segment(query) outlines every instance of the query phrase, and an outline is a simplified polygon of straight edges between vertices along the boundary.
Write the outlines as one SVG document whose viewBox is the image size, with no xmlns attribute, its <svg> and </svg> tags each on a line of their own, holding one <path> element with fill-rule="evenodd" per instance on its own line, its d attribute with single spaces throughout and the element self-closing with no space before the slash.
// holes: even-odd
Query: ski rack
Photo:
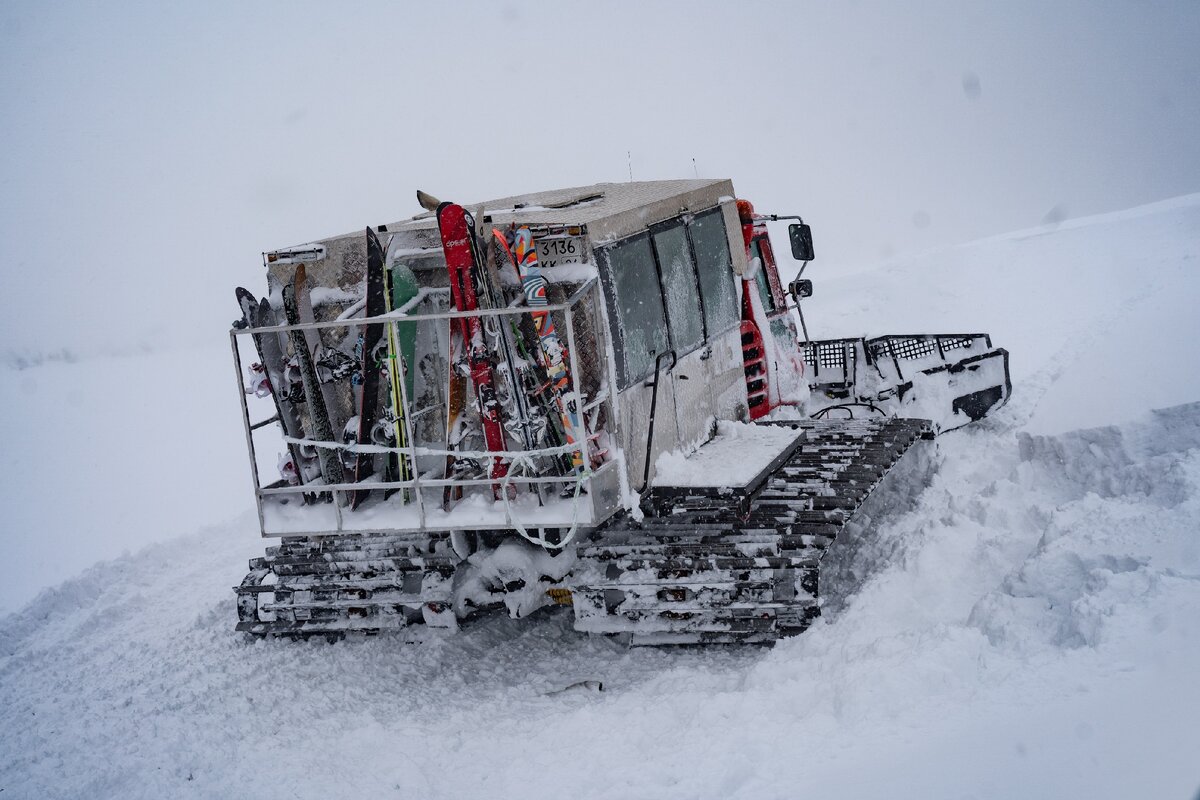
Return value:
<svg viewBox="0 0 1200 800">
<path fill-rule="evenodd" d="M 405 533 L 438 530 L 514 530 L 535 543 L 552 548 L 564 546 L 580 527 L 592 527 L 605 521 L 620 508 L 619 461 L 611 458 L 581 475 L 510 475 L 501 481 L 491 478 L 427 478 L 416 469 L 411 480 L 395 481 L 289 484 L 283 479 L 264 485 L 259 472 L 254 432 L 278 422 L 278 414 L 253 422 L 243 382 L 243 364 L 238 337 L 379 323 L 391 325 L 484 316 L 521 316 L 532 312 L 524 303 L 503 308 L 406 313 L 404 309 L 370 318 L 337 319 L 251 328 L 231 328 L 230 337 L 260 528 L 263 537 L 320 537 L 359 533 Z M 616 386 L 614 367 L 606 357 L 598 391 L 590 398 L 581 397 L 581 375 L 576 330 L 578 316 L 587 313 L 596 321 L 605 319 L 598 278 L 586 280 L 565 300 L 538 309 L 563 314 L 572 379 L 572 393 L 580 410 L 579 424 L 572 434 L 576 444 L 527 450 L 473 452 L 415 445 L 414 411 L 405 380 L 400 380 L 409 447 L 396 447 L 282 438 L 287 443 L 358 453 L 395 453 L 409 456 L 415 465 L 417 456 L 500 456 L 517 460 L 579 452 L 588 464 L 588 443 L 596 432 L 587 430 L 589 418 L 602 408 L 604 420 L 616 420 L 615 398 L 609 387 Z M 478 505 L 446 511 L 426 497 L 421 489 L 435 489 L 439 497 L 444 487 L 490 487 L 504 483 L 503 500 L 494 502 L 490 513 L 481 513 Z M 539 507 L 519 512 L 508 499 L 508 485 L 565 485 L 573 496 L 554 499 L 555 510 Z M 344 505 L 349 492 L 410 489 L 411 502 L 402 503 L 385 500 L 362 507 L 371 513 L 347 512 Z M 280 516 L 291 518 L 292 525 L 271 525 L 274 506 L 284 506 L 291 497 L 298 501 Z M 596 353 L 607 352 L 607 329 L 595 324 Z M 331 494 L 332 503 L 304 503 L 305 495 Z M 334 524 L 325 526 L 296 523 L 296 518 L 324 518 Z M 445 288 L 426 289 L 429 294 L 450 291 Z"/>
</svg>

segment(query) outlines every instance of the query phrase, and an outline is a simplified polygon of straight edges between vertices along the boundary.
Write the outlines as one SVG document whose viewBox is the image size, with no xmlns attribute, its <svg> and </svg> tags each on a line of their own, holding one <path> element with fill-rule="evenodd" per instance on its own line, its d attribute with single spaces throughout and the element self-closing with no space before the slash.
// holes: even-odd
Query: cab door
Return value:
<svg viewBox="0 0 1200 800">
<path fill-rule="evenodd" d="M 745 410 L 745 385 L 741 354 L 736 283 L 731 257 L 728 222 L 721 206 L 670 220 L 597 250 L 616 359 L 621 441 L 632 487 L 640 489 L 646 470 L 650 412 L 654 407 L 653 444 L 649 457 L 651 468 L 659 453 L 702 444 L 712 436 L 714 419 L 734 419 Z"/>
<path fill-rule="evenodd" d="M 651 228 L 651 237 L 664 304 L 670 346 L 674 353 L 674 365 L 667 374 L 671 384 L 677 433 L 677 447 L 688 448 L 698 446 L 711 438 L 716 412 L 706 363 L 713 353 L 706 343 L 703 308 L 695 261 L 684 218 L 678 218 Z"/>
<path fill-rule="evenodd" d="M 678 437 L 673 386 L 669 371 L 677 359 L 671 348 L 664 301 L 650 233 L 642 232 L 596 250 L 607 308 L 614 353 L 618 394 L 618 435 L 631 488 L 641 492 L 646 478 L 653 478 L 653 465 L 659 454 L 676 448 Z"/>
</svg>

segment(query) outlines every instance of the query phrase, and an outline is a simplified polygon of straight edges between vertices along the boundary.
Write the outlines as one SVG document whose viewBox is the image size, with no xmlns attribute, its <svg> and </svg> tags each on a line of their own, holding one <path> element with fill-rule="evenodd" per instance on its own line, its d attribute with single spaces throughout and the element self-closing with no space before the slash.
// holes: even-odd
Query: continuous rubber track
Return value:
<svg viewBox="0 0 1200 800">
<path fill-rule="evenodd" d="M 889 503 L 886 485 L 898 472 L 915 443 L 932 437 L 931 425 L 920 419 L 771 422 L 803 431 L 805 440 L 749 495 L 714 490 L 649 497 L 650 514 L 637 522 L 626 514 L 591 533 L 577 548 L 578 564 L 566 583 L 570 586 L 578 631 L 629 634 L 641 644 L 767 642 L 805 630 L 819 615 L 819 569 L 828 549 L 851 527 L 866 527 L 879 510 L 870 505 Z M 287 539 L 250 562 L 250 572 L 237 588 L 240 631 L 258 635 L 337 637 L 351 631 L 374 633 L 420 625 L 454 629 L 452 582 L 461 557 L 454 552 L 449 531 L 422 535 L 359 535 Z"/>
<path fill-rule="evenodd" d="M 449 535 L 444 532 L 426 537 L 369 535 L 356 535 L 311 539 L 284 539 L 279 546 L 268 548 L 265 557 L 250 560 L 250 572 L 238 588 L 239 631 L 260 635 L 308 636 L 316 634 L 334 637 L 349 631 L 372 633 L 424 623 L 439 627 L 455 627 L 452 605 L 451 583 L 459 559 L 449 545 Z"/>
<path fill-rule="evenodd" d="M 919 440 L 932 438 L 931 425 L 924 420 L 896 419 L 778 422 L 804 431 L 806 440 L 754 495 L 741 499 L 713 492 L 650 501 L 657 514 L 638 521 L 625 517 L 598 531 L 581 547 L 572 587 L 577 630 L 631 634 L 634 643 L 655 644 L 743 642 L 766 642 L 803 631 L 821 614 L 818 600 L 820 560 L 849 526 L 867 527 L 877 512 L 866 504 L 892 502 L 886 483 L 907 467 L 920 468 L 918 459 L 902 459 Z"/>
</svg>

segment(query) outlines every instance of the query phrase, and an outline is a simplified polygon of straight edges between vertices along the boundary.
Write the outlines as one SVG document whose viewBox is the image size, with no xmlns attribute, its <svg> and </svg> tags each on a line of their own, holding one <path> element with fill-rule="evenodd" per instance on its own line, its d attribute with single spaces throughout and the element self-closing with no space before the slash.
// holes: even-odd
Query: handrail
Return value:
<svg viewBox="0 0 1200 800">
<path fill-rule="evenodd" d="M 294 535 L 269 529 L 264 503 L 315 493 L 339 494 L 346 491 L 408 489 L 414 492 L 420 527 L 427 525 L 425 500 L 422 489 L 439 489 L 445 486 L 469 487 L 494 485 L 494 478 L 433 477 L 417 472 L 407 481 L 392 480 L 330 484 L 320 482 L 295 485 L 264 484 L 259 474 L 253 433 L 262 425 L 253 423 L 245 391 L 239 391 L 252 473 L 260 528 L 264 536 Z M 257 327 L 235 327 L 229 332 L 238 384 L 242 389 L 242 362 L 238 337 L 276 334 L 299 330 L 343 328 L 372 324 L 394 325 L 475 317 L 525 316 L 531 309 L 523 304 L 461 312 L 453 310 L 407 313 L 401 309 L 373 317 L 356 317 Z M 568 543 L 585 519 L 593 517 L 580 508 L 588 484 L 597 474 L 586 468 L 581 474 L 561 475 L 508 475 L 508 485 L 551 487 L 574 487 L 570 533 L 560 542 L 550 542 L 542 529 L 546 524 L 539 520 L 536 531 L 524 531 L 520 521 L 512 518 L 514 509 L 505 504 L 506 525 L 551 549 L 558 549 Z M 590 308 L 599 301 L 599 281 L 593 277 L 580 284 L 565 301 L 542 307 L 547 311 L 564 313 L 574 376 L 581 374 L 574 347 L 576 315 L 581 304 Z M 300 437 L 294 441 L 342 452 L 395 453 L 414 458 L 439 452 L 452 452 L 457 456 L 485 454 L 417 445 L 415 431 L 410 427 L 408 447 L 338 442 L 326 442 Z M 579 430 L 575 431 L 576 442 L 572 445 L 485 453 L 519 459 L 579 451 L 587 464 L 588 438 L 585 416 L 581 413 Z M 583 398 L 577 386 L 573 392 L 575 403 L 588 411 L 607 404 L 609 420 L 613 418 L 614 395 L 603 386 L 595 398 Z M 336 519 L 333 530 L 309 532 L 301 535 L 333 535 L 349 529 L 340 507 L 335 507 Z M 401 399 L 406 408 L 410 405 L 406 383 L 401 381 Z M 422 297 L 436 297 L 440 289 L 422 289 Z M 600 467 L 597 472 L 606 473 L 615 468 L 610 460 Z M 285 433 L 282 438 L 285 443 L 292 443 L 293 439 Z M 561 530 L 565 522 L 549 526 Z M 405 413 L 406 424 L 411 423 L 410 415 Z M 379 519 L 373 525 L 387 522 Z"/>
<path fill-rule="evenodd" d="M 655 424 L 657 399 L 660 380 L 660 371 L 663 358 L 667 356 L 671 356 L 671 365 L 668 370 L 673 369 L 677 362 L 677 357 L 674 349 L 670 349 L 658 354 L 655 360 L 655 366 L 652 397 L 649 415 L 647 440 L 643 479 L 643 487 L 636 492 L 640 497 L 644 498 L 649 488 L 653 437 Z"/>
<path fill-rule="evenodd" d="M 408 314 L 398 311 L 372 317 L 355 317 L 351 318 L 257 327 L 235 328 L 231 330 L 231 334 L 236 336 L 267 333 L 285 333 L 289 331 L 330 328 L 340 328 L 377 323 L 402 322 L 420 322 L 426 320 L 449 319 L 526 314 L 530 313 L 530 309 L 526 304 L 501 308 L 483 308 L 466 311 L 458 311 L 430 312 L 418 314 Z M 581 300 L 598 282 L 596 278 L 591 278 L 564 302 L 537 308 L 538 311 L 552 312 L 569 310 Z"/>
<path fill-rule="evenodd" d="M 312 484 L 277 486 L 265 486 L 257 490 L 261 496 L 288 495 L 337 490 L 348 491 L 359 489 L 369 489 L 414 488 L 418 486 L 418 482 L 411 479 L 406 481 L 396 480 L 388 481 L 384 480 L 360 483 Z M 419 482 L 420 487 L 464 486 L 491 486 L 499 481 L 494 478 L 487 477 L 483 478 L 422 478 Z M 580 480 L 580 476 L 573 474 L 562 476 L 546 475 L 505 477 L 506 482 L 521 484 L 575 484 Z"/>
</svg>

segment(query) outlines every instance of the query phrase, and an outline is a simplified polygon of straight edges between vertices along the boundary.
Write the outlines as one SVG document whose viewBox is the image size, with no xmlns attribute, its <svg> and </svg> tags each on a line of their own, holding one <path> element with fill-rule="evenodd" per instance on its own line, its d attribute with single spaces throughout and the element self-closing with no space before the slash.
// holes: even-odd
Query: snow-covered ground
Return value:
<svg viewBox="0 0 1200 800">
<path fill-rule="evenodd" d="M 891 521 L 859 556 L 870 576 L 847 604 L 805 634 L 773 648 L 633 650 L 575 634 L 561 610 L 518 622 L 496 617 L 449 638 L 412 646 L 389 637 L 337 643 L 248 642 L 233 632 L 233 585 L 258 551 L 227 350 L 118 362 L 128 397 L 89 394 L 89 385 L 112 386 L 100 361 L 5 372 L 3 401 L 26 421 L 3 431 L 21 447 L 5 464 L 4 506 L 10 521 L 4 579 L 29 591 L 57 581 L 53 558 L 95 559 L 154 540 L 151 546 L 90 568 L 0 620 L 0 791 L 6 797 L 749 797 L 1113 797 L 1192 797 L 1200 787 L 1200 680 L 1200 347 L 1200 194 L 1124 213 L 1000 237 L 839 277 L 814 264 L 817 295 L 805 306 L 815 335 L 986 330 L 1013 354 L 1013 401 L 993 419 L 937 440 L 939 471 L 912 511 Z M 73 472 L 82 455 L 92 467 L 86 487 L 60 492 L 47 481 Z M 167 398 L 187 402 L 188 418 L 161 428 Z M 51 569 L 29 578 L 25 560 L 43 560 Z"/>
<path fill-rule="evenodd" d="M 202 525 L 222 523 L 253 505 L 245 443 L 229 346 L 221 331 L 214 331 L 213 347 L 87 358 L 74 363 L 52 362 L 22 370 L 0 365 L 0 441 L 5 442 L 0 462 L 5 557 L 0 565 L 0 612 L 16 610 L 42 589 L 56 584 L 98 561 L 193 532 Z M 229 319 L 238 317 L 231 290 Z"/>
</svg>

